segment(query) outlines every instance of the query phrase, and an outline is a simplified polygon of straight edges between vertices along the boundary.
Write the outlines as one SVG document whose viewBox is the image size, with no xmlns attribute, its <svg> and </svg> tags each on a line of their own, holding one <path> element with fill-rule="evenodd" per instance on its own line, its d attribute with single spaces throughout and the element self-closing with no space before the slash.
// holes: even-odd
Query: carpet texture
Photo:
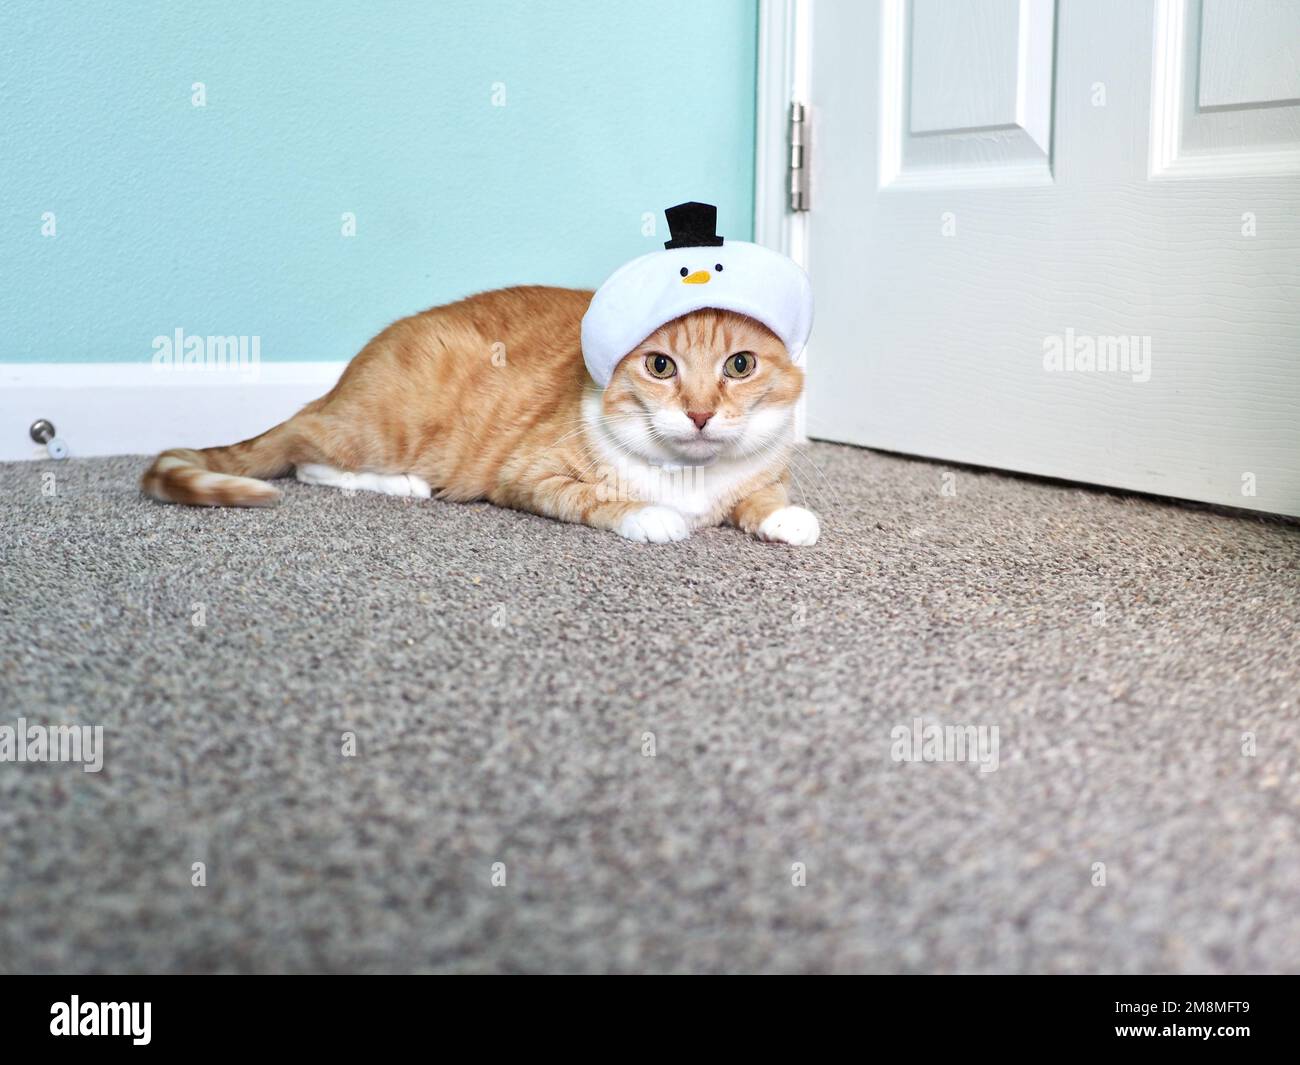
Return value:
<svg viewBox="0 0 1300 1065">
<path fill-rule="evenodd" d="M 103 725 L 103 771 L 67 764 L 0 762 L 0 968 L 10 971 L 873 971 L 1228 972 L 1300 970 L 1300 526 L 817 444 L 797 464 L 805 500 L 822 514 L 824 539 L 812 550 L 765 546 L 724 528 L 654 547 L 485 505 L 415 502 L 285 483 L 285 502 L 273 511 L 196 510 L 155 504 L 137 495 L 140 458 L 1 466 L 0 723 Z M 997 728 L 999 763 L 895 760 L 895 731 L 915 722 Z"/>
</svg>

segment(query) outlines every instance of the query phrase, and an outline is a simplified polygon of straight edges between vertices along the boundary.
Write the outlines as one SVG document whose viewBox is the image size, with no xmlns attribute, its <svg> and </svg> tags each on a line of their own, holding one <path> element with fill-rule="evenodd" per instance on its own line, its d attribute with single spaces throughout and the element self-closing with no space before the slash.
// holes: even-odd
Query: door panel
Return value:
<svg viewBox="0 0 1300 1065">
<path fill-rule="evenodd" d="M 909 103 L 912 117 L 908 127 L 913 134 L 1015 126 L 1017 119 L 1018 0 L 991 0 L 980 6 L 944 4 L 944 0 L 913 0 L 911 38 L 908 54 L 911 61 Z"/>
<path fill-rule="evenodd" d="M 1284 102 L 1300 103 L 1300 6 L 1292 0 L 1258 0 L 1253 4 L 1243 4 L 1241 0 L 1201 0 L 1199 46 L 1200 68 L 1199 105 L 1204 108 L 1255 105 Z"/>
<path fill-rule="evenodd" d="M 1050 158 L 1054 4 L 1049 0 L 985 0 L 981 3 L 955 5 L 944 0 L 915 0 L 911 3 L 889 3 L 882 9 L 881 187 L 978 185 L 1000 180 L 1012 183 L 1050 182 Z"/>
<path fill-rule="evenodd" d="M 813 209 L 807 221 L 807 260 L 818 294 L 818 321 L 810 353 L 808 435 L 948 460 L 1300 515 L 1300 188 L 1293 76 L 1300 60 L 1293 5 L 1259 1 L 1019 0 L 816 2 L 812 8 L 810 96 L 813 118 Z"/>
<path fill-rule="evenodd" d="M 1227 178 L 1236 175 L 1300 174 L 1300 4 L 1287 0 L 1159 0 L 1155 12 L 1152 102 L 1152 176 L 1156 178 Z"/>
</svg>

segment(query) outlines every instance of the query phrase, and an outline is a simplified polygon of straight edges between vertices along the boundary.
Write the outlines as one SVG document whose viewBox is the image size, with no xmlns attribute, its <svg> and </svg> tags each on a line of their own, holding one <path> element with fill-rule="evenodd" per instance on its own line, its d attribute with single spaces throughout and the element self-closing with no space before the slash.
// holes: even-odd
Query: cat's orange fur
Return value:
<svg viewBox="0 0 1300 1065">
<path fill-rule="evenodd" d="M 159 500 L 196 505 L 263 506 L 277 502 L 280 492 L 265 481 L 311 464 L 359 473 L 412 474 L 444 499 L 479 500 L 618 532 L 637 540 L 681 539 L 691 529 L 728 521 L 761 538 L 810 543 L 816 539 L 816 518 L 788 504 L 785 486 L 792 411 L 804 377 L 773 333 L 752 319 L 725 311 L 697 311 L 660 328 L 622 360 L 602 394 L 582 361 L 578 332 L 592 292 L 544 287 L 519 287 L 481 294 L 398 321 L 379 334 L 352 360 L 334 388 L 284 423 L 251 440 L 226 447 L 164 451 L 143 476 L 143 491 Z M 747 378 L 724 376 L 723 363 L 737 352 L 752 352 L 757 364 Z M 678 373 L 664 381 L 650 373 L 646 356 L 661 353 L 674 359 Z M 781 516 L 798 518 L 799 535 L 781 535 Z M 713 414 L 700 430 L 687 414 Z"/>
</svg>

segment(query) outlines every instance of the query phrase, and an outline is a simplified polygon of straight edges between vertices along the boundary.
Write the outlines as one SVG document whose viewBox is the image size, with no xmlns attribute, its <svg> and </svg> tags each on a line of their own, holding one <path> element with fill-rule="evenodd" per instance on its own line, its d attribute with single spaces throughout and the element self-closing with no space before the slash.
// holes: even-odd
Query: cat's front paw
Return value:
<svg viewBox="0 0 1300 1065">
<path fill-rule="evenodd" d="M 631 512 L 623 518 L 616 530 L 619 535 L 636 542 L 664 543 L 688 539 L 690 531 L 687 521 L 679 512 L 668 507 L 648 505 Z"/>
<path fill-rule="evenodd" d="M 816 543 L 820 534 L 820 527 L 818 519 L 814 513 L 802 507 L 796 506 L 786 506 L 773 511 L 759 526 L 756 533 L 758 538 L 765 541 L 783 543 L 798 546 L 810 546 Z"/>
</svg>

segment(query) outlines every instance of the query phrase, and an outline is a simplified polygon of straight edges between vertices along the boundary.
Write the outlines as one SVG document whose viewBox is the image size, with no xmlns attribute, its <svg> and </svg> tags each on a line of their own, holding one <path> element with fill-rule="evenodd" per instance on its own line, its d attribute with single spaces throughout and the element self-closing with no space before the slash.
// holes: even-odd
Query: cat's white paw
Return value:
<svg viewBox="0 0 1300 1065">
<path fill-rule="evenodd" d="M 762 540 L 800 546 L 810 546 L 816 543 L 820 534 L 820 527 L 818 519 L 814 513 L 802 507 L 796 506 L 787 506 L 778 509 L 772 513 L 760 524 L 756 535 Z"/>
<path fill-rule="evenodd" d="M 616 531 L 625 538 L 637 542 L 664 543 L 688 539 L 690 529 L 686 519 L 677 511 L 666 506 L 648 505 L 628 514 L 621 522 Z"/>
</svg>

